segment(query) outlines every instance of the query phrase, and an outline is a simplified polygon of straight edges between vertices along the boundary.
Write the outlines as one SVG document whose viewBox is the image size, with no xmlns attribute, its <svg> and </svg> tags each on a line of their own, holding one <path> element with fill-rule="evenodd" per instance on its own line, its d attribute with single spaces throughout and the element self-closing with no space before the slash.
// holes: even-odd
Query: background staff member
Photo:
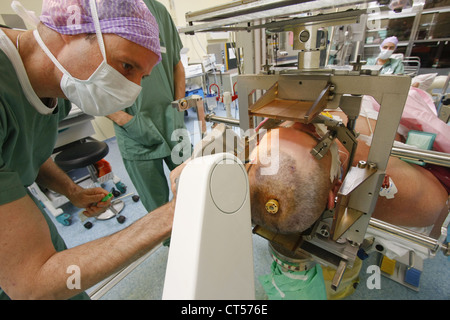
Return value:
<svg viewBox="0 0 450 320">
<path fill-rule="evenodd" d="M 162 4 L 154 0 L 144 0 L 158 23 L 162 60 L 153 70 L 150 76 L 143 79 L 142 83 L 143 89 L 140 95 L 132 106 L 124 110 L 108 116 L 114 123 L 115 133 L 124 164 L 146 210 L 150 211 L 166 203 L 169 198 L 169 190 L 163 165 L 167 165 L 169 170 L 173 170 L 179 163 L 174 163 L 171 158 L 172 149 L 179 141 L 172 141 L 172 133 L 178 129 L 186 129 L 183 112 L 179 112 L 171 106 L 172 101 L 185 97 L 185 74 L 183 65 L 180 59 L 180 52 L 183 46 L 177 30 L 168 11 Z"/>
<path fill-rule="evenodd" d="M 397 47 L 398 43 L 397 37 L 393 36 L 384 40 L 380 46 L 380 51 L 379 55 L 375 58 L 369 58 L 367 62 L 368 65 L 382 65 L 380 72 L 382 74 L 404 74 L 404 66 L 402 60 L 398 59 L 391 58 L 391 56 L 394 52 Z"/>
</svg>

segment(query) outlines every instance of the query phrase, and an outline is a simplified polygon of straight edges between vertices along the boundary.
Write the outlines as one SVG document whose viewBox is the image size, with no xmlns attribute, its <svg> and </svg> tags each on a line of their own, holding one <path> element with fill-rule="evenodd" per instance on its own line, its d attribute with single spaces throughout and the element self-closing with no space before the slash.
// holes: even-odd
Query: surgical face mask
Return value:
<svg viewBox="0 0 450 320">
<path fill-rule="evenodd" d="M 393 54 L 394 50 L 381 49 L 380 52 L 380 54 L 378 56 L 379 59 L 386 60 Z"/>
<path fill-rule="evenodd" d="M 90 3 L 92 15 L 95 26 L 97 38 L 103 57 L 103 61 L 94 72 L 87 80 L 82 80 L 75 78 L 67 71 L 61 65 L 46 46 L 42 40 L 37 30 L 33 32 L 35 38 L 43 50 L 63 74 L 60 84 L 62 90 L 67 98 L 85 113 L 94 116 L 101 116 L 108 115 L 132 105 L 135 101 L 141 91 L 142 87 L 129 80 L 119 72 L 108 64 L 106 60 L 106 53 L 97 13 L 95 0 L 91 0 Z"/>
</svg>

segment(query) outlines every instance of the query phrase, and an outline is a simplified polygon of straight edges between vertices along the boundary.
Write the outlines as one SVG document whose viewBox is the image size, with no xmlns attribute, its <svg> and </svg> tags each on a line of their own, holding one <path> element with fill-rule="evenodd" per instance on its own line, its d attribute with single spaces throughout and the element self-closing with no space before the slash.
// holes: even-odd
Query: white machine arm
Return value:
<svg viewBox="0 0 450 320">
<path fill-rule="evenodd" d="M 163 299 L 255 299 L 253 256 L 252 233 L 248 178 L 244 166 L 236 157 L 228 152 L 192 159 L 184 169 L 179 180 L 175 213 L 163 294 Z"/>
</svg>

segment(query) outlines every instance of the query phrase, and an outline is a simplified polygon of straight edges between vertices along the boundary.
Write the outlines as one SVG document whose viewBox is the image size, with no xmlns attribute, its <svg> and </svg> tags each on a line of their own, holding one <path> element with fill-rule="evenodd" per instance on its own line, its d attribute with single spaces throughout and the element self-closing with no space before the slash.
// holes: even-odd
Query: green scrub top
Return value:
<svg viewBox="0 0 450 320">
<path fill-rule="evenodd" d="M 71 108 L 70 101 L 59 99 L 58 106 L 52 114 L 46 115 L 40 114 L 28 100 L 22 87 L 13 65 L 0 46 L 0 178 L 0 205 L 17 200 L 28 194 L 27 187 L 34 182 L 38 174 L 40 166 L 51 156 L 57 137 L 57 128 L 60 121 L 67 116 Z M 53 223 L 36 200 L 32 197 L 40 209 L 49 226 L 51 237 L 55 250 L 60 251 L 66 249 L 64 242 L 58 233 Z M 9 299 L 5 292 L 0 288 L 0 299 Z M 83 293 L 75 298 L 87 298 L 87 294 Z M 0 37 L 5 37 L 1 31 Z"/>
<path fill-rule="evenodd" d="M 162 61 L 153 68 L 150 76 L 143 79 L 141 84 L 143 88 L 134 105 L 124 110 L 134 116 L 132 120 L 123 126 L 114 125 L 118 144 L 123 158 L 130 160 L 147 160 L 163 158 L 170 156 L 172 148 L 179 143 L 177 139 L 172 142 L 172 133 L 177 129 L 185 129 L 184 118 L 184 112 L 177 111 L 171 104 L 174 99 L 174 76 L 173 71 L 174 67 L 180 60 L 180 52 L 183 46 L 176 27 L 173 23 L 169 13 L 161 3 L 153 0 L 143 0 L 146 4 L 158 22 L 159 26 Z"/>
<path fill-rule="evenodd" d="M 22 90 L 22 88 L 11 63 L 4 53 L 0 51 L 0 99 L 0 142 L 1 146 L 0 163 L 0 205 L 16 200 L 26 195 L 26 187 L 30 186 L 36 179 L 40 167 L 51 155 L 56 141 L 58 124 L 70 111 L 70 104 L 66 101 L 59 104 L 56 114 L 44 115 L 40 114 L 28 101 Z"/>
<path fill-rule="evenodd" d="M 388 61 L 383 65 L 381 69 L 380 74 L 403 74 L 404 72 L 404 66 L 402 60 L 399 59 L 389 58 L 389 61 Z M 377 58 L 370 58 L 366 61 L 368 65 L 375 65 L 377 60 Z"/>
</svg>

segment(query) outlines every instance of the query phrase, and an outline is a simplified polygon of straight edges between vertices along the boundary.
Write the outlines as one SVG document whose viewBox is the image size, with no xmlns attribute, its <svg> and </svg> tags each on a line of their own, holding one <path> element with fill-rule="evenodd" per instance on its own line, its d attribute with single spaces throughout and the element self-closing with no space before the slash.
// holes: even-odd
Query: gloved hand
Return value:
<svg viewBox="0 0 450 320">
<path fill-rule="evenodd" d="M 101 201 L 110 193 L 104 189 L 99 187 L 86 189 L 80 187 L 68 197 L 71 203 L 75 206 L 79 208 L 85 208 L 84 215 L 88 217 L 94 217 L 99 215 L 107 210 L 111 203 L 111 197 L 105 201 Z"/>
</svg>

